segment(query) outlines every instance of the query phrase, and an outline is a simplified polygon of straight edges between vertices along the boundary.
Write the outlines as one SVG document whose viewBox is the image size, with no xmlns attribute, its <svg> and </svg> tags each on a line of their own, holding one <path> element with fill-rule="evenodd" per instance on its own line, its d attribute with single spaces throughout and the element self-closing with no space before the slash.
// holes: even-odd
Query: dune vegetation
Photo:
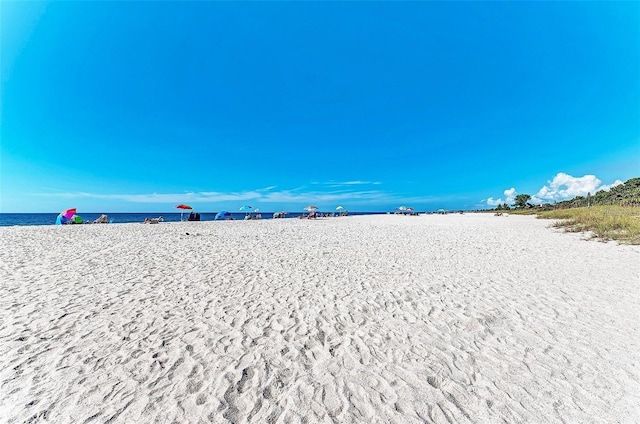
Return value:
<svg viewBox="0 0 640 424">
<path fill-rule="evenodd" d="M 576 232 L 591 231 L 594 236 L 603 241 L 615 240 L 621 243 L 632 244 L 640 244 L 640 208 L 634 207 L 611 206 L 607 205 L 553 210 L 536 212 L 539 219 L 555 219 L 554 227 L 564 228 L 567 232 Z"/>
<path fill-rule="evenodd" d="M 600 190 L 593 195 L 589 193 L 585 196 L 577 196 L 572 199 L 551 204 L 547 203 L 536 205 L 529 203 L 531 196 L 527 194 L 520 194 L 516 196 L 513 208 L 507 204 L 499 205 L 495 210 L 499 211 L 507 210 L 515 214 L 530 215 L 535 214 L 538 218 L 556 220 L 553 225 L 569 232 L 580 232 L 589 231 L 597 238 L 603 241 L 615 240 L 621 243 L 640 245 L 640 178 L 636 177 L 607 190 Z"/>
</svg>

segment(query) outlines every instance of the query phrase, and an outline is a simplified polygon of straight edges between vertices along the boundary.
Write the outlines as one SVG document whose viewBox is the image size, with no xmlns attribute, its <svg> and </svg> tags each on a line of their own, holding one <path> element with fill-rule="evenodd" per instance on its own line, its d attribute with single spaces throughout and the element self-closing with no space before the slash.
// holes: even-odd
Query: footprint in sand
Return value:
<svg viewBox="0 0 640 424">
<path fill-rule="evenodd" d="M 249 387 L 251 382 L 255 375 L 255 371 L 253 367 L 248 367 L 243 370 L 241 379 L 240 380 L 237 385 L 237 389 L 239 393 L 242 393 L 246 391 Z"/>
</svg>

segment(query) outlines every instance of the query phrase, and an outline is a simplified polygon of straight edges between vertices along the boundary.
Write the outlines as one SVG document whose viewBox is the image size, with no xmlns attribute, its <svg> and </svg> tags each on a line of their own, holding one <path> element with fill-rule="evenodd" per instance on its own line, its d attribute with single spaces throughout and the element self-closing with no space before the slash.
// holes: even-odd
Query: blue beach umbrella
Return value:
<svg viewBox="0 0 640 424">
<path fill-rule="evenodd" d="M 218 213 L 217 213 L 213 220 L 227 220 L 232 218 L 231 213 L 230 213 L 226 211 L 222 211 Z"/>
</svg>

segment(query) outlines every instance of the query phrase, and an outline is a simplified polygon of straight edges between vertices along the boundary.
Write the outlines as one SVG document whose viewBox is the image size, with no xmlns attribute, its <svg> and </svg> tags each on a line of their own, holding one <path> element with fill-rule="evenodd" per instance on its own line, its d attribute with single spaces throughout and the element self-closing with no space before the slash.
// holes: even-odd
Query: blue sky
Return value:
<svg viewBox="0 0 640 424">
<path fill-rule="evenodd" d="M 170 212 L 177 203 L 189 203 L 199 211 L 235 210 L 246 203 L 265 211 L 298 210 L 311 203 L 329 211 L 340 205 L 354 211 L 385 211 L 404 204 L 421 210 L 485 208 L 524 192 L 550 202 L 603 188 L 640 174 L 640 2 L 31 2 L 4 2 L 1 15 L 0 212 L 56 212 L 74 206 L 81 212 Z"/>
</svg>

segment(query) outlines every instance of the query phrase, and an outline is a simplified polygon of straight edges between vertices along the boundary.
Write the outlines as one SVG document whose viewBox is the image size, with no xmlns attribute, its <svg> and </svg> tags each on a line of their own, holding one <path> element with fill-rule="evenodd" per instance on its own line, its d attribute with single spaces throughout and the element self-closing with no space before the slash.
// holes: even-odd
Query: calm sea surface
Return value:
<svg viewBox="0 0 640 424">
<path fill-rule="evenodd" d="M 46 213 L 32 214 L 28 213 L 20 214 L 10 214 L 4 213 L 0 215 L 0 226 L 16 226 L 51 225 L 55 224 L 58 213 Z M 143 222 L 147 217 L 152 218 L 162 215 L 165 222 L 179 222 L 181 218 L 181 213 L 107 213 L 112 224 L 125 223 Z M 79 213 L 85 222 L 91 222 L 100 217 L 101 213 Z M 212 221 L 218 212 L 200 213 L 201 221 Z M 232 217 L 237 220 L 243 220 L 245 216 L 245 212 L 231 212 Z M 353 213 L 349 212 L 350 215 L 359 215 L 386 214 L 386 212 L 368 212 L 364 213 L 358 212 Z M 300 216 L 303 212 L 296 212 L 287 214 L 286 219 L 296 218 Z M 273 213 L 260 212 L 262 219 L 272 219 Z M 186 220 L 188 213 L 182 215 L 183 220 Z"/>
</svg>

